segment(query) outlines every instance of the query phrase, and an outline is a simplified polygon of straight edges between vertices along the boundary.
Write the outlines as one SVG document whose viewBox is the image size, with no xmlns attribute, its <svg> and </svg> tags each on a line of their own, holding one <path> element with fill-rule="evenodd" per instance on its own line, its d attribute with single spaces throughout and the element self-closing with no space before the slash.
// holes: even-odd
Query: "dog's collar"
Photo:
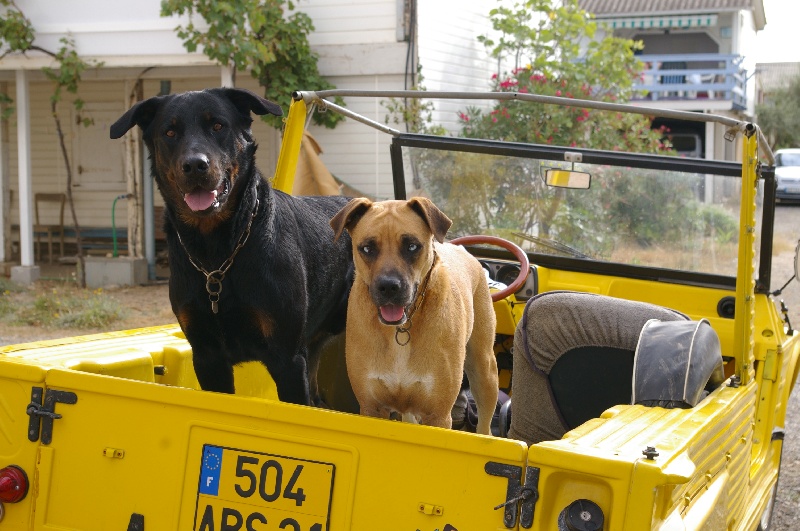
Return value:
<svg viewBox="0 0 800 531">
<path fill-rule="evenodd" d="M 259 200 L 257 196 L 257 185 L 256 187 L 255 206 L 246 226 L 239 238 L 237 244 L 232 253 L 218 268 L 210 272 L 196 262 L 185 245 L 181 237 L 179 230 L 175 226 L 175 230 L 180 244 L 186 254 L 189 261 L 195 269 L 206 277 L 206 289 L 211 306 L 211 309 L 214 314 L 218 314 L 218 303 L 222 289 L 222 282 L 227 272 L 232 265 L 235 257 L 248 240 L 253 222 L 259 209 Z"/>
<path fill-rule="evenodd" d="M 406 320 L 403 324 L 396 327 L 395 338 L 398 345 L 403 346 L 407 345 L 411 339 L 410 330 L 412 326 L 412 317 L 423 303 L 431 275 L 438 258 L 434 248 L 434 254 L 431 266 L 428 271 L 421 285 L 422 289 L 418 291 L 416 296 L 406 316 Z M 401 342 L 401 337 L 404 339 Z"/>
</svg>

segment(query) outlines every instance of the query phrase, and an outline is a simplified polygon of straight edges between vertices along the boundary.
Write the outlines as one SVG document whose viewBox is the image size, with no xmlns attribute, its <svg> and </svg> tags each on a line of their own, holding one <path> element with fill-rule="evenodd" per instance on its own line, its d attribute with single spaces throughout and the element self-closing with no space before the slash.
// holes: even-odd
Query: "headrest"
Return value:
<svg viewBox="0 0 800 531">
<path fill-rule="evenodd" d="M 634 358 L 632 403 L 671 408 L 677 407 L 686 408 L 693 407 L 704 397 L 705 388 L 713 389 L 724 381 L 723 363 L 719 338 L 707 320 L 693 321 L 673 321 L 663 322 L 652 318 L 645 323 L 640 335 Z"/>
</svg>

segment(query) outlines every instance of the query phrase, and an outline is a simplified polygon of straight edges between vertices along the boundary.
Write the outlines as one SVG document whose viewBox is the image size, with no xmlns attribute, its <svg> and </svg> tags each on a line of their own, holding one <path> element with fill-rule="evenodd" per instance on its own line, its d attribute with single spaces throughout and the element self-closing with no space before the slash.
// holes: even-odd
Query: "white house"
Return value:
<svg viewBox="0 0 800 531">
<path fill-rule="evenodd" d="M 162 93 L 230 85 L 231 73 L 199 53 L 188 53 L 173 30 L 182 20 L 160 17 L 160 0 L 123 1 L 119 0 L 16 0 L 16 4 L 35 26 L 37 47 L 56 51 L 61 37 L 72 36 L 78 53 L 85 59 L 102 62 L 102 67 L 84 73 L 78 96 L 85 102 L 85 113 L 95 121 L 89 128 L 78 125 L 68 94 L 58 108 L 66 130 L 66 143 L 74 178 L 72 189 L 80 227 L 106 229 L 111 226 L 112 206 L 120 195 L 133 194 L 131 199 L 120 200 L 115 224 L 127 228 L 132 253 L 154 261 L 154 243 L 152 239 L 153 205 L 157 209 L 162 199 L 155 193 L 139 154 L 138 135 L 127 135 L 126 140 L 110 141 L 108 127 L 136 101 Z M 410 86 L 412 75 L 421 64 L 428 90 L 487 90 L 493 65 L 476 36 L 491 29 L 487 18 L 491 3 L 480 0 L 438 0 L 430 3 L 411 0 L 299 0 L 294 3 L 311 17 L 316 29 L 308 39 L 319 58 L 320 72 L 339 88 L 399 90 Z M 19 241 L 18 280 L 35 278 L 32 201 L 36 193 L 65 191 L 66 173 L 48 100 L 54 89 L 40 69 L 53 63 L 44 53 L 8 54 L 0 60 L 0 90 L 14 99 L 15 113 L 1 124 L 0 137 L 0 217 L 3 221 L 0 261 L 12 259 L 12 242 Z M 379 174 L 389 172 L 387 140 L 346 122 L 331 130 L 317 129 L 312 132 L 325 152 L 323 159 L 330 170 L 351 185 L 371 195 L 386 197 L 391 193 L 377 186 Z M 276 162 L 280 133 L 257 120 L 253 129 L 259 144 L 258 163 L 264 174 L 271 174 Z M 351 108 L 382 123 L 387 113 L 382 106 L 353 102 Z M 455 124 L 457 108 L 436 109 L 438 122 Z M 236 75 L 236 85 L 258 91 L 257 83 L 246 73 Z M 57 209 L 43 209 L 41 223 L 57 223 Z M 64 225 L 73 225 L 67 208 Z M 284 87 L 289 92 L 307 87 Z"/>
<path fill-rule="evenodd" d="M 754 44 L 756 33 L 765 28 L 766 16 L 763 0 L 663 0 L 656 2 L 648 0 L 578 0 L 581 8 L 595 15 L 597 22 L 602 23 L 616 36 L 641 41 L 644 46 L 640 58 L 647 68 L 638 86 L 643 91 L 634 104 L 667 109 L 727 115 L 740 119 L 753 119 L 755 103 L 755 58 L 748 53 Z M 735 143 L 724 141 L 724 126 L 698 122 L 684 123 L 665 121 L 661 124 L 670 127 L 675 146 L 683 155 L 725 160 L 741 160 Z"/>
</svg>

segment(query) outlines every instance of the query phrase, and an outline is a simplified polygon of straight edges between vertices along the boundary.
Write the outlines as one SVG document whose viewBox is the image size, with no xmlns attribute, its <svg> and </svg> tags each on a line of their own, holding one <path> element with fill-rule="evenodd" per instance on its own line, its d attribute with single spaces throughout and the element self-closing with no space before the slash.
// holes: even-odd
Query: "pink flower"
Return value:
<svg viewBox="0 0 800 531">
<path fill-rule="evenodd" d="M 559 89 L 560 90 L 556 90 L 555 95 L 560 97 L 562 94 L 561 90 Z"/>
<path fill-rule="evenodd" d="M 497 75 L 495 72 L 493 75 L 492 73 L 491 79 L 493 80 L 497 79 Z"/>
</svg>

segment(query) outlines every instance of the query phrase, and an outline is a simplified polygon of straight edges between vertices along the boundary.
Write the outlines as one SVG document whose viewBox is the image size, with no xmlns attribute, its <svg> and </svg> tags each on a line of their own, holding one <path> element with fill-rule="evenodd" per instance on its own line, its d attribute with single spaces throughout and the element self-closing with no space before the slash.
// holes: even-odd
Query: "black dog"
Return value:
<svg viewBox="0 0 800 531">
<path fill-rule="evenodd" d="M 151 98 L 133 105 L 110 129 L 111 139 L 119 138 L 135 125 L 140 126 L 152 160 L 152 173 L 165 203 L 165 226 L 170 258 L 170 304 L 192 348 L 195 372 L 203 390 L 234 393 L 233 365 L 254 359 L 264 364 L 276 383 L 280 400 L 303 404 L 316 403 L 316 349 L 331 335 L 344 331 L 347 299 L 352 278 L 352 259 L 350 241 L 335 241 L 328 221 L 348 201 L 342 197 L 293 197 L 273 189 L 254 165 L 256 146 L 250 130 L 252 113 L 282 115 L 281 107 L 245 89 L 220 88 Z"/>
</svg>

